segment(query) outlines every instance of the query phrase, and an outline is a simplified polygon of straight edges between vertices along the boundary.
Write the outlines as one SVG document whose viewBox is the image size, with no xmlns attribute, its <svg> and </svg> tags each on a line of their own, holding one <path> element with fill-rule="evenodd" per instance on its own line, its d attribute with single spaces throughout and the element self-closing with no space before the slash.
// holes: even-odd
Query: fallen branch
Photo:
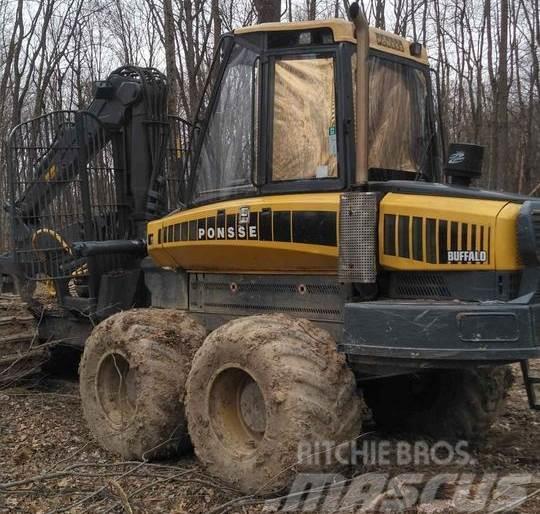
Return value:
<svg viewBox="0 0 540 514">
<path fill-rule="evenodd" d="M 133 514 L 133 508 L 132 508 L 127 495 L 121 486 L 118 482 L 113 480 L 113 481 L 109 482 L 110 487 L 114 494 L 116 494 L 119 498 L 121 503 L 124 510 L 128 514 Z"/>
</svg>

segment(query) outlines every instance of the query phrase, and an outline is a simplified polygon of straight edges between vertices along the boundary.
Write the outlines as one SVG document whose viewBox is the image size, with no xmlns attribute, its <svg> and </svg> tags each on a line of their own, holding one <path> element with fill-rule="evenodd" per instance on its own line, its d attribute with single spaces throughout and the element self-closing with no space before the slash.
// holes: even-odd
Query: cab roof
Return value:
<svg viewBox="0 0 540 514">
<path fill-rule="evenodd" d="M 270 23 L 266 23 L 235 29 L 234 33 L 238 35 L 253 33 L 272 32 L 298 31 L 329 28 L 332 31 L 334 42 L 345 42 L 356 43 L 355 31 L 353 23 L 343 19 L 337 18 L 332 19 L 286 23 L 276 22 Z M 370 48 L 394 55 L 409 59 L 427 65 L 428 60 L 426 48 L 422 46 L 420 54 L 416 56 L 411 53 L 411 41 L 389 32 L 384 31 L 370 26 L 369 32 L 370 38 Z"/>
</svg>

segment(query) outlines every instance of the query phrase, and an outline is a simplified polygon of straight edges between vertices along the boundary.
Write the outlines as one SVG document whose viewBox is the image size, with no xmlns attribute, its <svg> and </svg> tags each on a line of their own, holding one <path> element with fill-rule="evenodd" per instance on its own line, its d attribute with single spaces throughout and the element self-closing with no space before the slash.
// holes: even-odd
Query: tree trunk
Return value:
<svg viewBox="0 0 540 514">
<path fill-rule="evenodd" d="M 176 79 L 177 75 L 176 64 L 176 50 L 174 30 L 174 18 L 172 4 L 171 0 L 163 0 L 164 32 L 164 41 L 167 79 L 168 83 L 168 110 L 169 114 L 173 114 L 177 113 L 178 97 L 178 84 Z"/>
<path fill-rule="evenodd" d="M 211 5 L 213 25 L 214 50 L 214 53 L 217 48 L 219 44 L 219 40 L 221 36 L 221 19 L 219 5 L 219 0 L 212 0 Z"/>
<path fill-rule="evenodd" d="M 317 4 L 316 0 L 308 0 L 307 3 L 308 20 L 315 20 L 316 16 L 316 8 Z"/>
<path fill-rule="evenodd" d="M 281 0 L 255 0 L 255 8 L 257 13 L 258 19 L 258 23 L 273 22 L 279 22 L 281 17 Z"/>
<path fill-rule="evenodd" d="M 509 162 L 507 150 L 508 146 L 508 68 L 508 15 L 509 9 L 508 0 L 501 0 L 500 32 L 499 51 L 499 56 L 495 102 L 495 114 L 496 148 L 491 149 L 494 153 L 495 175 L 495 188 L 499 189 L 504 184 L 505 174 L 508 172 Z"/>
</svg>

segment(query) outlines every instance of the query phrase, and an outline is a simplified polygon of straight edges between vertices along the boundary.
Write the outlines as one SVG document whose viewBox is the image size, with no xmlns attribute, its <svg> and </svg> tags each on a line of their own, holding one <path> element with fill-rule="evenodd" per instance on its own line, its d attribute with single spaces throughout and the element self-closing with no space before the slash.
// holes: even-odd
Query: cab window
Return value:
<svg viewBox="0 0 540 514">
<path fill-rule="evenodd" d="M 254 100 L 256 89 L 255 84 L 257 80 L 257 54 L 237 44 L 233 49 L 219 87 L 219 92 L 213 107 L 208 122 L 195 172 L 194 200 L 198 203 L 247 193 L 254 188 L 251 181 L 253 158 L 255 108 L 257 104 Z"/>
<path fill-rule="evenodd" d="M 394 62 L 371 55 L 369 62 L 370 98 L 369 121 L 369 167 L 375 169 L 398 170 L 415 173 L 422 172 L 427 164 L 427 152 L 430 139 L 429 135 L 427 115 L 427 98 L 428 92 L 425 74 L 420 70 L 402 63 Z"/>
<path fill-rule="evenodd" d="M 384 57 L 373 55 L 369 56 L 369 168 L 370 180 L 384 180 L 385 176 L 416 179 L 420 175 L 429 176 L 431 172 L 431 144 L 433 137 L 429 124 L 428 109 L 428 87 L 425 70 Z M 356 56 L 352 56 L 353 91 L 355 90 Z M 352 99 L 356 99 L 354 91 Z"/>
<path fill-rule="evenodd" d="M 335 60 L 333 56 L 303 55 L 274 58 L 273 64 L 273 96 L 271 117 L 272 123 L 271 178 L 272 182 L 336 178 L 338 174 L 335 75 Z"/>
</svg>

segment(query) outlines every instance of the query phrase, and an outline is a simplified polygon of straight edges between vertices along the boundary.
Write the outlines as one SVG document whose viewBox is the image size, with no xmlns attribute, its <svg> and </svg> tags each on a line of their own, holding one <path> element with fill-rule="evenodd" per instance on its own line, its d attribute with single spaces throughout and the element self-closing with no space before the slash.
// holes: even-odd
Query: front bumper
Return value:
<svg viewBox="0 0 540 514">
<path fill-rule="evenodd" d="M 518 304 L 503 302 L 470 303 L 454 302 L 385 300 L 369 302 L 349 303 L 344 306 L 344 333 L 338 348 L 354 362 L 379 366 L 396 366 L 412 368 L 433 367 L 453 367 L 465 365 L 498 364 L 521 361 L 540 357 L 540 304 Z"/>
</svg>

